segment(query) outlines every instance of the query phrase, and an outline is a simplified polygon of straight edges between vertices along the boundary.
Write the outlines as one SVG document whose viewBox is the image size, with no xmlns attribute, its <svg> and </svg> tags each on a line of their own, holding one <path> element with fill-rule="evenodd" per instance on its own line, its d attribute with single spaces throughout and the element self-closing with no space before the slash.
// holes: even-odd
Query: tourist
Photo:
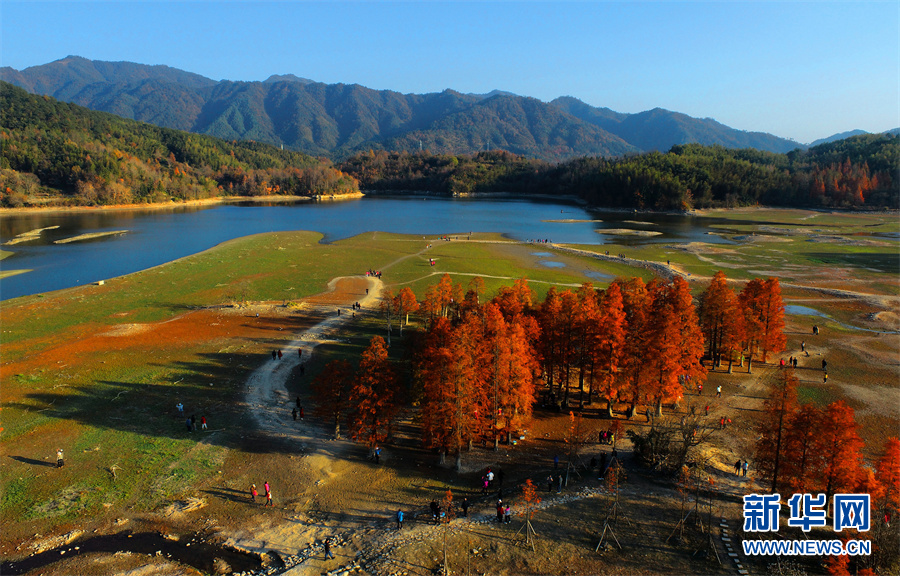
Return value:
<svg viewBox="0 0 900 576">
<path fill-rule="evenodd" d="M 257 486 L 255 484 L 251 484 L 250 493 L 250 495 L 251 501 L 255 503 L 257 498 L 258 494 Z"/>
<path fill-rule="evenodd" d="M 201 421 L 201 429 L 203 430 L 207 430 L 207 421 L 205 417 L 206 416 L 201 416 L 200 423 Z"/>
<path fill-rule="evenodd" d="M 64 467 L 64 460 L 63 451 L 61 448 L 57 450 L 57 468 L 61 468 Z"/>
<path fill-rule="evenodd" d="M 331 545 L 330 538 L 325 538 L 324 544 L 325 560 L 330 559 L 334 559 L 335 557 L 331 550 Z"/>
<path fill-rule="evenodd" d="M 397 528 L 398 530 L 402 529 L 403 518 L 404 516 L 403 511 L 398 509 L 396 515 Z"/>
</svg>

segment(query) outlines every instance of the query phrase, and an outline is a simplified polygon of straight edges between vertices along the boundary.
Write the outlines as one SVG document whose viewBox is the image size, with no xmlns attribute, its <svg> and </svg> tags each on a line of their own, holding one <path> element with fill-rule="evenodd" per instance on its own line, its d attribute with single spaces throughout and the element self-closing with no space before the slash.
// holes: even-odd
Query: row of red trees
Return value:
<svg viewBox="0 0 900 576">
<path fill-rule="evenodd" d="M 457 453 L 476 440 L 496 443 L 527 426 L 539 387 L 544 389 L 549 401 L 567 408 L 575 391 L 580 405 L 604 398 L 610 417 L 615 403 L 626 402 L 631 417 L 639 404 L 653 405 L 659 415 L 664 403 L 678 403 L 686 389 L 704 381 L 707 370 L 701 361 L 708 341 L 714 359 L 728 351 L 778 350 L 784 346 L 783 311 L 777 279 L 751 281 L 737 297 L 719 272 L 704 293 L 698 313 L 687 282 L 678 276 L 670 281 L 616 280 L 605 290 L 597 290 L 588 282 L 575 291 L 550 289 L 544 301 L 538 304 L 525 278 L 501 289 L 496 298 L 483 303 L 484 280 L 476 276 L 465 289 L 445 274 L 438 283 L 428 288 L 421 304 L 408 287 L 396 294 L 383 292 L 381 310 L 390 331 L 392 323 L 419 310 L 428 325 L 414 359 L 413 396 L 422 398 L 421 414 L 425 444 L 444 453 Z M 330 364 L 316 380 L 317 410 L 334 418 L 336 435 L 346 412 L 352 437 L 374 445 L 388 436 L 391 418 L 398 412 L 400 399 L 395 373 L 389 365 L 384 340 L 374 339 L 356 373 L 347 363 Z"/>
<path fill-rule="evenodd" d="M 806 493 L 824 493 L 829 504 L 836 493 L 862 493 L 871 495 L 873 528 L 869 533 L 856 536 L 872 538 L 876 547 L 873 556 L 862 560 L 864 564 L 855 567 L 859 574 L 871 574 L 889 564 L 897 562 L 897 529 L 890 530 L 890 521 L 900 512 L 900 439 L 894 437 L 887 440 L 874 469 L 864 466 L 862 451 L 865 444 L 860 437 L 853 409 L 841 400 L 823 407 L 813 403 L 800 404 L 797 397 L 799 382 L 792 369 L 779 373 L 758 425 L 759 438 L 756 445 L 756 463 L 761 473 L 770 483 L 770 491 L 783 494 Z M 848 574 L 849 558 L 835 558 L 828 566 L 832 574 Z"/>
</svg>

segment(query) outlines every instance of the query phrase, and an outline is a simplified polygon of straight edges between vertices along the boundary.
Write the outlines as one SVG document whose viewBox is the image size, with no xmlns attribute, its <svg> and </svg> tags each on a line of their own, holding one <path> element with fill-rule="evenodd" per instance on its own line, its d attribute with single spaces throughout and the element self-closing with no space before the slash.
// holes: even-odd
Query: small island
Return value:
<svg viewBox="0 0 900 576">
<path fill-rule="evenodd" d="M 65 244 L 69 243 L 89 240 L 103 237 L 126 234 L 129 230 L 116 230 L 118 231 L 113 231 L 90 233 L 80 235 L 68 238 L 57 240 L 52 243 L 56 244 Z"/>
</svg>

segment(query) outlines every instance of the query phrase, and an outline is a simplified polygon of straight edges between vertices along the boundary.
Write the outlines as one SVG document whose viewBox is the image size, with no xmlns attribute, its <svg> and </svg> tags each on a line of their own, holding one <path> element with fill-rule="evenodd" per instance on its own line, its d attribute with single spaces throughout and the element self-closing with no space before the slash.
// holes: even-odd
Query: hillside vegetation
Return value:
<svg viewBox="0 0 900 576">
<path fill-rule="evenodd" d="M 693 144 L 675 146 L 667 153 L 654 152 L 621 159 L 585 157 L 555 165 L 500 151 L 457 156 L 373 151 L 355 156 L 339 166 L 359 180 L 363 189 L 384 190 L 425 190 L 453 194 L 464 194 L 497 191 L 578 196 L 597 206 L 663 210 L 742 206 L 758 204 L 804 207 L 892 207 L 900 207 L 900 181 L 893 176 L 900 163 L 900 145 L 896 136 L 867 134 L 785 154 Z"/>
<path fill-rule="evenodd" d="M 227 194 L 250 196 L 276 194 L 311 196 L 358 192 L 357 181 L 336 169 L 328 161 L 254 142 L 232 142 L 155 126 L 57 101 L 52 98 L 30 95 L 25 90 L 0 82 L 0 109 L 2 113 L 2 154 L 0 160 L 0 205 L 21 206 L 44 197 L 63 197 L 68 204 L 104 205 L 201 199 Z"/>
</svg>

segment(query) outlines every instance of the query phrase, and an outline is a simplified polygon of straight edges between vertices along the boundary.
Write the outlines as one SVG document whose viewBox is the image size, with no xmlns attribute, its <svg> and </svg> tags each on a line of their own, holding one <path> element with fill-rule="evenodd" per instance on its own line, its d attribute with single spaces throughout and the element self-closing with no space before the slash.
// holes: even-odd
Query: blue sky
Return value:
<svg viewBox="0 0 900 576">
<path fill-rule="evenodd" d="M 882 131 L 900 126 L 900 4 L 896 2 L 514 2 L 270 2 L 20 2 L 4 0 L 0 4 L 0 65 L 21 69 L 77 54 L 92 59 L 169 65 L 216 79 L 262 80 L 273 74 L 289 73 L 327 83 L 356 83 L 372 88 L 421 93 L 451 89 L 479 93 L 500 89 L 548 101 L 565 94 L 624 113 L 660 107 L 699 117 L 710 117 L 735 128 L 767 132 L 804 142 L 851 129 Z"/>
</svg>

